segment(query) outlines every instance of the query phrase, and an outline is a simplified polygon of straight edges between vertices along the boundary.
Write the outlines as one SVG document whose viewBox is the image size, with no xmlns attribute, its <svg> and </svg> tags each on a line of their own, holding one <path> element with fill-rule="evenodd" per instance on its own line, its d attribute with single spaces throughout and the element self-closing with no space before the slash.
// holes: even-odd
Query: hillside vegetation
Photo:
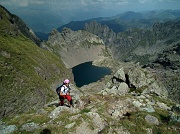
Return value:
<svg viewBox="0 0 180 134">
<path fill-rule="evenodd" d="M 41 107 L 46 103 L 54 98 L 56 94 L 55 94 L 53 90 L 57 84 L 67 77 L 70 77 L 70 70 L 65 69 L 64 65 L 60 58 L 51 53 L 40 48 L 31 40 L 25 36 L 21 30 L 18 27 L 16 23 L 11 17 L 10 13 L 0 7 L 0 14 L 1 12 L 0 21 L 0 102 L 1 100 L 0 107 L 0 113 L 1 117 L 14 114 L 32 110 Z"/>
</svg>

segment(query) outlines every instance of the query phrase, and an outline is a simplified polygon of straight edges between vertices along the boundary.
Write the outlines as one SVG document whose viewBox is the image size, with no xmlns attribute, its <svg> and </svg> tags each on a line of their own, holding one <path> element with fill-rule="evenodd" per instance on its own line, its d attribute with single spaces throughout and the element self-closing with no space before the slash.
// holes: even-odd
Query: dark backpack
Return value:
<svg viewBox="0 0 180 134">
<path fill-rule="evenodd" d="M 64 85 L 62 84 L 61 84 L 57 86 L 56 91 L 57 94 L 60 95 L 61 87 Z"/>
</svg>

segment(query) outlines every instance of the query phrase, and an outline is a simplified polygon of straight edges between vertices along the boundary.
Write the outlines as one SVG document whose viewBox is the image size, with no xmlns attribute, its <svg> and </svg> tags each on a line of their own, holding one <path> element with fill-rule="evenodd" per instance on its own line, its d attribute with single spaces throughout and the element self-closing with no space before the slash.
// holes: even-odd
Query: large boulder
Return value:
<svg viewBox="0 0 180 134">
<path fill-rule="evenodd" d="M 128 75 L 129 82 L 130 80 L 131 85 L 133 85 L 137 88 L 135 89 L 142 91 L 140 92 L 144 94 L 149 93 L 154 93 L 161 96 L 168 96 L 168 93 L 166 89 L 162 84 L 157 78 L 155 74 L 152 73 L 146 69 L 142 68 L 139 67 L 141 66 L 137 66 L 132 68 L 128 71 L 127 75 Z"/>
<path fill-rule="evenodd" d="M 113 94 L 124 95 L 129 92 L 129 88 L 126 82 L 125 72 L 124 71 L 123 67 L 121 68 L 115 73 L 111 79 L 112 80 L 108 82 L 105 86 L 104 90 L 102 90 L 102 94 L 106 94 L 111 93 Z"/>
</svg>

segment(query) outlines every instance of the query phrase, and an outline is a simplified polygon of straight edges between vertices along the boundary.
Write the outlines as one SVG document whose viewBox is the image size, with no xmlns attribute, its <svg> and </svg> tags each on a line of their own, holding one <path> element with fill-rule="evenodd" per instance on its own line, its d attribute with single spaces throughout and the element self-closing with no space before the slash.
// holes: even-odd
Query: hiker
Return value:
<svg viewBox="0 0 180 134">
<path fill-rule="evenodd" d="M 73 107 L 72 97 L 70 95 L 70 91 L 71 89 L 69 85 L 70 81 L 67 79 L 65 79 L 62 85 L 61 85 L 59 90 L 60 90 L 58 95 L 59 95 L 60 102 L 60 106 L 63 106 L 64 104 L 64 99 L 67 99 L 69 103 L 69 107 Z"/>
</svg>

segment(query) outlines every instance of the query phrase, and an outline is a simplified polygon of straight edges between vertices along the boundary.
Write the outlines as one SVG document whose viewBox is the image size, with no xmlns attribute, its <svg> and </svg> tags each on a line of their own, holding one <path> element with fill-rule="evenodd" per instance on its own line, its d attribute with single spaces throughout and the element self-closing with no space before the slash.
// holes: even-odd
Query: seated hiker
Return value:
<svg viewBox="0 0 180 134">
<path fill-rule="evenodd" d="M 70 91 L 71 89 L 69 85 L 70 81 L 67 79 L 65 79 L 63 83 L 60 87 L 59 97 L 60 101 L 60 106 L 63 106 L 64 104 L 64 99 L 67 99 L 69 103 L 69 106 L 72 107 L 73 106 L 72 97 L 70 95 Z"/>
</svg>

